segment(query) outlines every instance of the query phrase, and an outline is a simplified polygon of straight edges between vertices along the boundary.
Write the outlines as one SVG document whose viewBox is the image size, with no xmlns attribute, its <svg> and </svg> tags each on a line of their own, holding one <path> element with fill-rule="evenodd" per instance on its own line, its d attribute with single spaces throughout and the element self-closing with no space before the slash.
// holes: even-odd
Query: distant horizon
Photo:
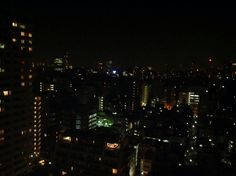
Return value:
<svg viewBox="0 0 236 176">
<path fill-rule="evenodd" d="M 156 66 L 149 64 L 135 64 L 135 63 L 127 65 L 128 64 L 120 64 L 115 61 L 111 59 L 103 60 L 96 59 L 98 60 L 93 62 L 92 62 L 89 64 L 77 64 L 70 61 L 70 57 L 69 59 L 69 63 L 73 65 L 74 67 L 78 68 L 82 67 L 87 68 L 93 68 L 97 66 L 97 64 L 101 62 L 104 63 L 108 62 L 110 60 L 112 61 L 112 66 L 113 64 L 114 68 L 126 68 L 124 69 L 130 68 L 137 67 L 135 66 L 142 68 L 148 67 L 152 67 L 153 70 L 157 71 L 157 69 L 160 70 L 165 69 L 162 67 L 166 67 L 172 69 L 181 69 L 181 67 L 191 66 L 189 65 L 194 64 L 199 67 L 199 69 L 206 69 L 209 64 L 210 64 L 208 59 L 205 60 L 205 62 L 197 63 L 196 60 L 193 60 L 189 62 L 185 63 L 176 63 L 178 64 L 170 63 L 161 63 Z M 232 60 L 218 61 L 213 60 L 211 64 L 214 64 L 215 67 L 223 67 L 223 65 L 228 63 L 232 63 L 236 62 L 236 59 Z M 34 60 L 32 61 L 38 63 L 42 62 L 46 62 L 53 63 L 53 59 L 58 58 L 63 58 L 63 56 L 59 57 L 55 57 L 50 59 L 42 59 Z"/>
<path fill-rule="evenodd" d="M 52 1 L 28 2 L 22 3 L 12 0 L 15 4 L 15 10 L 27 17 L 31 18 L 32 22 L 34 39 L 33 45 L 35 58 L 51 58 L 62 55 L 67 51 L 71 54 L 71 58 L 76 65 L 89 65 L 98 59 L 105 60 L 111 59 L 121 65 L 127 64 L 150 65 L 157 67 L 161 64 L 167 64 L 190 63 L 194 61 L 204 64 L 206 60 L 210 57 L 214 58 L 217 63 L 221 63 L 227 60 L 235 60 L 236 56 L 235 50 L 236 46 L 236 17 L 232 6 L 214 3 L 195 4 L 190 2 L 181 4 L 172 3 L 168 4 L 163 2 L 157 5 L 145 3 L 134 3 L 128 4 L 121 2 L 117 3 L 113 2 L 94 2 Z"/>
</svg>

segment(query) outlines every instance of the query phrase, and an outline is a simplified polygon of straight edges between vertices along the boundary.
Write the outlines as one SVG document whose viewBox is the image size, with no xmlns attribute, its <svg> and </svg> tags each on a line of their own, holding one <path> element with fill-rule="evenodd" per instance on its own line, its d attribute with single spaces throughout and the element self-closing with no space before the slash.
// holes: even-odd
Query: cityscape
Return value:
<svg viewBox="0 0 236 176">
<path fill-rule="evenodd" d="M 151 40 L 153 34 L 146 34 L 149 29 L 139 28 L 136 32 L 141 35 L 136 39 L 129 41 L 135 35 L 125 32 L 128 22 L 118 17 L 117 10 L 103 19 L 102 25 L 95 22 L 98 27 L 90 37 L 74 36 L 79 30 L 74 31 L 69 27 L 72 23 L 67 21 L 65 17 L 53 16 L 47 8 L 55 7 L 58 11 L 69 6 L 63 4 L 59 6 L 52 4 L 45 8 L 45 16 L 40 17 L 35 14 L 42 9 L 31 5 L 21 5 L 11 0 L 0 5 L 0 176 L 170 176 L 181 175 L 236 176 L 236 77 L 235 36 L 230 32 L 224 34 L 221 41 L 217 44 L 223 50 L 209 46 L 210 50 L 197 48 L 200 54 L 192 57 L 196 52 L 190 49 L 184 53 L 182 59 L 178 59 L 181 55 L 183 43 L 180 42 L 175 51 L 166 44 L 162 49 L 171 54 L 151 54 L 156 43 Z M 91 50 L 84 46 L 80 47 L 87 51 L 80 51 L 81 55 L 72 49 L 72 45 L 81 46 L 73 43 L 68 34 L 68 30 L 72 30 L 70 35 L 76 38 L 81 37 L 84 45 L 99 39 L 97 48 L 91 43 Z M 60 21 L 61 33 L 50 29 L 56 28 L 56 22 L 49 25 L 44 32 L 39 26 L 48 22 L 47 20 Z M 133 31 L 136 24 L 142 25 L 144 20 L 136 16 L 130 30 L 127 26 L 127 31 Z M 174 43 L 182 37 L 184 41 L 191 40 L 193 36 L 189 33 L 173 39 Z M 126 49 L 119 48 L 120 44 L 112 45 L 112 41 L 117 42 L 119 37 Z M 91 24 L 83 22 L 84 30 L 90 30 Z M 168 44 L 172 36 L 169 29 L 162 35 L 169 35 Z M 46 37 L 53 34 L 59 38 L 45 40 Z M 156 21 L 150 20 L 144 24 L 150 27 Z M 116 32 L 109 32 L 105 35 L 107 29 L 110 24 L 109 31 L 116 27 Z M 84 4 L 85 9 L 81 13 L 80 19 L 89 8 Z M 210 28 L 216 25 L 204 23 L 204 27 Z M 193 27 L 193 21 L 183 25 L 184 29 L 188 24 Z M 147 13 L 147 9 L 138 8 L 138 10 Z M 96 14 L 103 3 L 90 16 Z M 91 20 L 91 16 L 87 18 L 83 17 L 83 21 Z M 152 46 L 147 55 L 144 50 Z M 224 46 L 228 39 L 233 39 Z M 122 22 L 116 24 L 118 18 Z M 202 38 L 208 36 L 207 31 Z M 156 52 L 164 52 L 159 48 Z M 144 45 L 135 44 L 139 41 Z M 136 15 L 143 15 L 139 11 Z M 165 24 L 161 21 L 158 25 Z M 158 37 L 153 35 L 153 40 Z M 200 42 L 196 37 L 195 42 Z M 124 11 L 130 11 L 126 7 Z M 160 41 L 168 37 L 164 36 Z M 66 41 L 62 45 L 60 41 Z M 92 22 L 97 21 L 95 17 Z M 64 23 L 69 25 L 64 27 Z"/>
</svg>

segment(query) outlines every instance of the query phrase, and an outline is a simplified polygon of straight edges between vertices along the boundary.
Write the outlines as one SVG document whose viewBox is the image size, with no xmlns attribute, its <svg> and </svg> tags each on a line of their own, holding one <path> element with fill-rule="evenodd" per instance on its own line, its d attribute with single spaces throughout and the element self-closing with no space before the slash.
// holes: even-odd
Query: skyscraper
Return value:
<svg viewBox="0 0 236 176">
<path fill-rule="evenodd" d="M 32 72 L 30 68 L 30 61 L 32 50 L 32 34 L 30 25 L 23 23 L 21 20 L 10 17 L 6 7 L 1 5 L 0 10 L 0 87 L 0 175 L 4 176 L 21 175 L 27 173 L 32 165 L 31 161 L 33 157 L 33 130 L 32 125 L 33 115 L 31 91 L 31 86 Z"/>
</svg>

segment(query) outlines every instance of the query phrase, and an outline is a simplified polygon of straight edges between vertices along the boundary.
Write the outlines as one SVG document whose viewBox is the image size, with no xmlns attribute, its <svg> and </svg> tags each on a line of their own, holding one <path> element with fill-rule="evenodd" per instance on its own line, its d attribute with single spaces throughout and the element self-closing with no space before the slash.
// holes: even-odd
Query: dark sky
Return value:
<svg viewBox="0 0 236 176">
<path fill-rule="evenodd" d="M 235 59 L 236 55 L 236 16 L 234 13 L 236 9 L 231 6 L 225 6 L 221 4 L 167 4 L 161 3 L 157 4 L 137 3 L 131 3 L 119 1 L 114 2 L 110 1 L 100 1 L 96 3 L 93 1 L 82 1 L 78 2 L 69 0 L 65 1 L 51 1 L 41 0 L 36 3 L 31 1 L 27 4 L 25 12 L 30 11 L 34 20 L 34 29 L 35 59 L 49 59 L 62 56 L 68 50 L 74 63 L 81 65 L 89 65 L 94 64 L 99 60 L 105 60 L 112 59 L 116 64 L 130 65 L 139 64 L 157 66 L 164 63 L 174 64 L 179 63 L 188 63 L 194 60 L 201 63 L 205 63 L 208 57 L 213 57 L 216 61 L 220 62 L 227 59 Z"/>
</svg>

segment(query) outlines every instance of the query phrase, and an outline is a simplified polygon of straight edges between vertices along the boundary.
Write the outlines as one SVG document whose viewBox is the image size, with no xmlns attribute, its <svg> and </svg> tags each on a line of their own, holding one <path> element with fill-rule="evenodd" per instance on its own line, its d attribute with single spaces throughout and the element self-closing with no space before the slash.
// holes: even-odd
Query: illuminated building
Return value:
<svg viewBox="0 0 236 176">
<path fill-rule="evenodd" d="M 62 58 L 55 58 L 53 61 L 53 65 L 52 63 L 54 70 L 55 71 L 62 72 L 68 69 L 72 69 L 72 65 L 69 65 L 68 58 L 68 54 L 67 54 Z"/>
<path fill-rule="evenodd" d="M 149 85 L 143 85 L 142 88 L 141 101 L 141 105 L 142 107 L 146 107 L 148 102 L 149 95 L 150 87 Z"/>
<path fill-rule="evenodd" d="M 57 71 L 63 72 L 65 68 L 64 69 L 64 65 L 63 58 L 56 58 L 53 60 L 54 70 Z"/>
<path fill-rule="evenodd" d="M 97 175 L 110 176 L 114 175 L 121 176 L 127 176 L 129 172 L 129 168 L 128 167 L 130 152 L 128 149 L 127 140 L 120 136 L 120 134 L 110 128 L 100 129 L 85 131 L 68 131 L 62 134 L 56 149 L 56 162 L 55 164 L 58 169 L 59 174 L 72 175 L 78 174 L 79 175 L 93 176 Z"/>
<path fill-rule="evenodd" d="M 98 98 L 98 109 L 99 111 L 103 111 L 104 107 L 104 97 L 102 96 Z"/>
<path fill-rule="evenodd" d="M 138 80 L 134 80 L 133 79 L 132 84 L 131 88 L 132 86 L 131 105 L 131 111 L 135 111 L 136 110 L 140 107 L 140 102 L 139 104 L 140 98 L 140 84 L 139 86 L 140 82 Z"/>
<path fill-rule="evenodd" d="M 179 99 L 181 103 L 187 103 L 191 108 L 193 110 L 194 116 L 198 116 L 198 112 L 200 99 L 200 95 L 194 92 L 180 92 L 179 95 Z"/>
<path fill-rule="evenodd" d="M 71 129 L 75 129 L 79 130 L 83 129 L 88 130 L 93 129 L 97 127 L 97 113 L 89 112 L 84 112 L 80 111 L 80 113 L 79 111 L 75 118 L 75 128 L 72 127 Z"/>
<path fill-rule="evenodd" d="M 42 121 L 41 121 L 42 101 L 40 96 L 36 96 L 34 99 L 34 121 L 33 125 L 34 141 L 34 155 L 35 157 L 39 157 L 40 156 L 41 148 L 41 133 Z"/>
<path fill-rule="evenodd" d="M 110 117 L 108 117 L 104 112 L 100 112 L 97 114 L 97 118 L 96 125 L 99 127 L 110 127 L 114 124 L 114 120 Z"/>
<path fill-rule="evenodd" d="M 27 174 L 31 169 L 33 154 L 33 98 L 31 97 L 32 71 L 30 67 L 32 48 L 32 35 L 31 26 L 19 20 L 10 20 L 8 12 L 4 17 L 1 4 L 0 9 L 0 32 L 1 30 L 0 39 L 0 149 L 0 175 L 14 176 Z"/>
</svg>

